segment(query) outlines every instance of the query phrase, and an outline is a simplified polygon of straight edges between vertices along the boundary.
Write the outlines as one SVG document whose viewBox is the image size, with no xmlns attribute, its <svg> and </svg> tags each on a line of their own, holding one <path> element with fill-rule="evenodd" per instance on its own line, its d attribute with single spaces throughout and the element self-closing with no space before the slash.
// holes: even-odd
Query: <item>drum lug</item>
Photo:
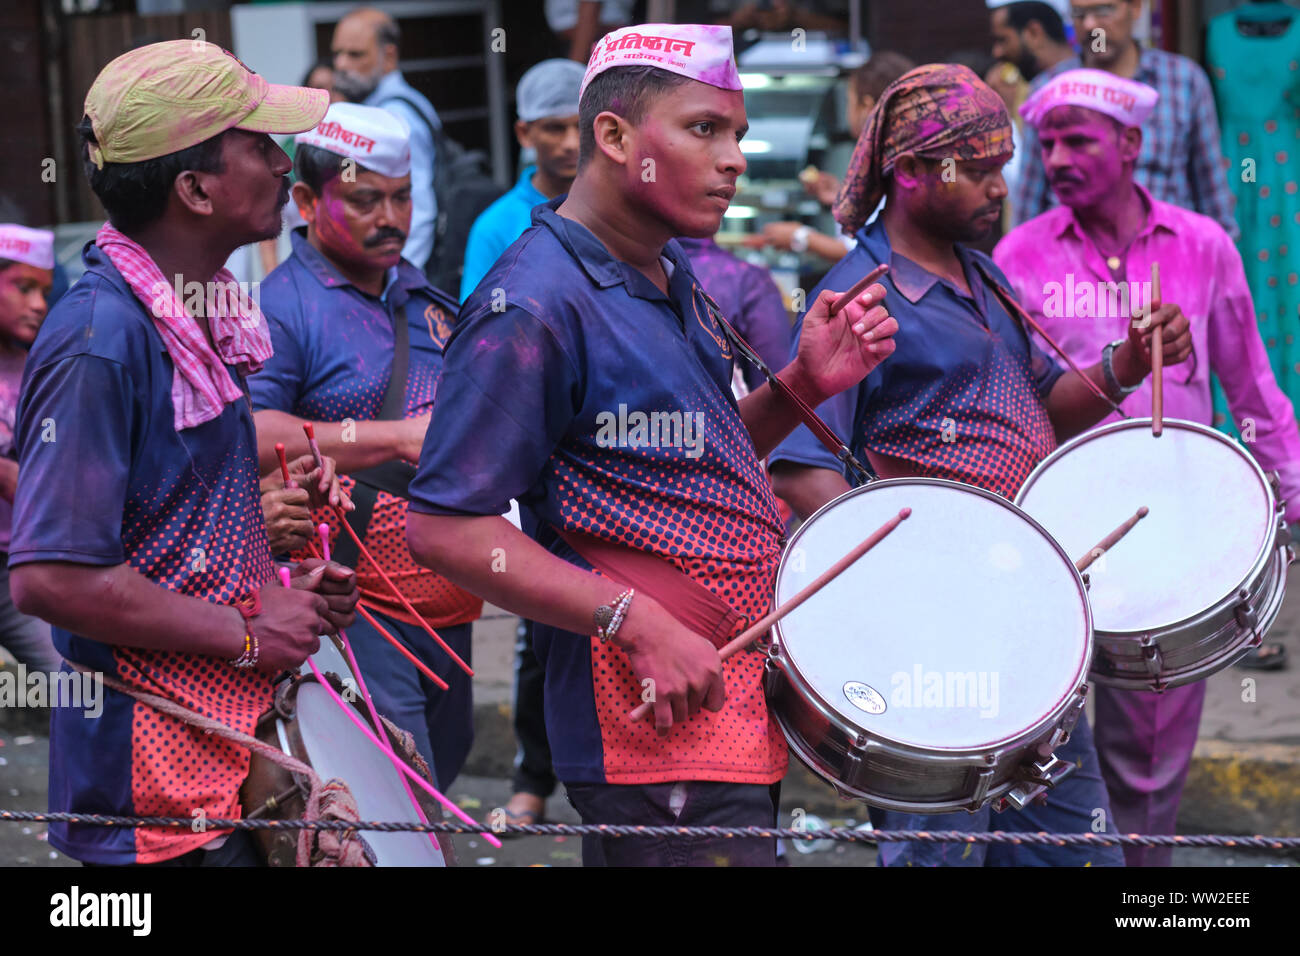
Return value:
<svg viewBox="0 0 1300 956">
<path fill-rule="evenodd" d="M 1249 603 L 1249 592 L 1243 588 L 1238 590 L 1237 595 L 1239 602 L 1234 609 L 1234 617 L 1241 628 L 1255 632 L 1257 628 L 1258 618 L 1255 610 Z"/>
<path fill-rule="evenodd" d="M 1039 744 L 1037 750 L 1040 757 L 1051 759 L 1056 748 L 1067 742 L 1071 732 L 1085 711 L 1087 694 L 1089 689 L 1086 683 L 1080 685 L 1076 692 L 1075 700 L 1068 708 L 1063 715 L 1061 721 L 1047 740 Z"/>
<path fill-rule="evenodd" d="M 987 754 L 984 759 L 986 765 L 978 772 L 975 787 L 968 809 L 972 812 L 979 810 L 983 805 L 987 794 L 993 782 L 997 759 L 993 754 Z"/>
<path fill-rule="evenodd" d="M 1045 797 L 1046 791 L 1055 787 L 1075 770 L 1076 766 L 1073 762 L 1061 760 L 1053 755 L 1043 760 L 1028 765 L 1021 781 L 1005 794 L 1005 801 L 1018 810 L 1022 810 L 1032 802 Z"/>
<path fill-rule="evenodd" d="M 766 697 L 773 698 L 776 694 L 781 676 L 780 669 L 771 653 L 776 650 L 776 645 L 773 645 L 764 664 L 764 689 Z"/>
<path fill-rule="evenodd" d="M 1146 634 L 1141 639 L 1141 648 L 1145 666 L 1150 679 L 1152 690 L 1158 693 L 1163 691 L 1167 685 L 1160 677 L 1164 667 L 1162 655 L 1158 646 L 1150 635 Z"/>
<path fill-rule="evenodd" d="M 1084 572 L 1081 574 L 1082 580 L 1086 590 L 1090 592 L 1090 575 L 1088 572 Z"/>
</svg>

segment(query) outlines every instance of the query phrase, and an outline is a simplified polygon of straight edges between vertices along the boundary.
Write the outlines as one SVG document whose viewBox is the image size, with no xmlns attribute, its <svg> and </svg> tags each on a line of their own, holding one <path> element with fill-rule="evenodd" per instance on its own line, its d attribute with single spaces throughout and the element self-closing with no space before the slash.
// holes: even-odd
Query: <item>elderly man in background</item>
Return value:
<svg viewBox="0 0 1300 956">
<path fill-rule="evenodd" d="M 441 121 L 429 100 L 407 83 L 399 69 L 400 28 L 390 15 L 374 8 L 362 7 L 351 11 L 340 20 L 335 29 L 331 45 L 334 69 L 334 90 L 347 101 L 385 109 L 403 119 L 410 131 L 412 213 L 409 234 L 401 256 L 423 271 L 433 252 L 438 208 L 434 185 L 436 142 L 442 131 Z"/>
</svg>

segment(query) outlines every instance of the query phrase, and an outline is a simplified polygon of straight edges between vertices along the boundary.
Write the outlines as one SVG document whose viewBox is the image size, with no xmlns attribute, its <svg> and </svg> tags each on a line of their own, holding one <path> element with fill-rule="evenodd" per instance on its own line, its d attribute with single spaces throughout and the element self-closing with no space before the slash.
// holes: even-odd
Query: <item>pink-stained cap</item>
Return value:
<svg viewBox="0 0 1300 956">
<path fill-rule="evenodd" d="M 1112 117 L 1127 127 L 1140 127 L 1151 114 L 1159 97 L 1158 91 L 1148 85 L 1103 71 L 1092 69 L 1077 69 L 1061 73 L 1029 97 L 1019 110 L 1025 120 L 1037 128 L 1052 109 L 1062 106 L 1077 106 L 1093 110 Z"/>
<path fill-rule="evenodd" d="M 386 177 L 396 178 L 408 175 L 411 166 L 410 135 L 406 122 L 394 113 L 377 107 L 341 102 L 331 104 L 321 123 L 313 129 L 297 134 L 294 138 L 295 144 L 309 145 L 355 160 L 357 165 Z"/>
<path fill-rule="evenodd" d="M 33 229 L 15 224 L 0 224 L 0 259 L 23 263 L 37 268 L 53 270 L 55 264 L 54 251 L 55 234 L 47 230 Z"/>
<path fill-rule="evenodd" d="M 739 91 L 742 87 L 734 58 L 731 26 L 687 24 L 641 24 L 612 31 L 604 36 L 593 49 L 579 93 L 579 98 L 594 78 L 608 69 L 626 66 L 652 66 L 723 89 Z"/>
</svg>

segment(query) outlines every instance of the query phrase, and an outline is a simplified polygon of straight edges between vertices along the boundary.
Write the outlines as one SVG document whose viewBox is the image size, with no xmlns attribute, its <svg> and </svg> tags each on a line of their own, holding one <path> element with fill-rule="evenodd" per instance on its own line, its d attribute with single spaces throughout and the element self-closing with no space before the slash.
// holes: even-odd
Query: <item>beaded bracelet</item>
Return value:
<svg viewBox="0 0 1300 956">
<path fill-rule="evenodd" d="M 240 656 L 230 662 L 235 668 L 248 668 L 255 667 L 259 660 L 260 648 L 258 640 L 256 636 L 248 625 L 251 618 L 259 614 L 262 609 L 259 591 L 253 590 L 233 603 L 244 619 L 246 628 L 244 649 Z"/>
<path fill-rule="evenodd" d="M 597 635 L 603 643 L 607 643 L 614 638 L 624 620 L 633 597 L 635 593 L 634 589 L 628 589 L 619 595 L 614 606 L 614 612 L 610 624 Z"/>
</svg>

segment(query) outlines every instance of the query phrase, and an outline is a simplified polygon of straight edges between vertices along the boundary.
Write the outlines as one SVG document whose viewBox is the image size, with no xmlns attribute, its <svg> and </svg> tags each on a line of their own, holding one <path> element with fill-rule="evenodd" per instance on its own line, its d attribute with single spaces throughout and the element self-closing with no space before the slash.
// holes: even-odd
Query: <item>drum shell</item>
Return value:
<svg viewBox="0 0 1300 956">
<path fill-rule="evenodd" d="M 273 819 L 297 820 L 303 817 L 310 788 L 307 782 L 285 768 L 254 752 L 250 760 L 249 773 L 240 789 L 240 800 L 246 816 Z M 295 702 L 299 687 L 308 682 L 315 682 L 316 677 L 299 675 L 278 683 L 272 705 L 258 720 L 254 734 L 259 740 L 287 753 L 304 763 L 311 764 L 297 721 Z M 269 867 L 296 867 L 299 830 L 254 830 L 253 836 Z M 422 790 L 412 789 L 428 820 L 441 820 L 441 810 Z M 439 842 L 449 866 L 455 864 L 450 840 L 440 835 Z M 324 675 L 336 692 L 343 696 L 347 689 L 332 672 Z M 384 734 L 390 746 L 400 754 L 400 744 L 385 727 Z M 372 727 L 368 716 L 358 712 L 367 725 Z"/>
<path fill-rule="evenodd" d="M 1066 554 L 1037 522 L 1006 500 L 980 489 L 939 479 L 909 478 L 872 482 L 872 488 L 909 483 L 952 487 L 964 493 L 985 497 L 1018 514 L 1050 544 L 1075 580 L 1087 635 L 1079 668 L 1079 684 L 1034 725 L 987 748 L 943 749 L 900 743 L 844 718 L 796 668 L 782 646 L 780 622 L 775 626 L 766 664 L 765 685 L 769 705 L 792 751 L 811 769 L 845 796 L 861 799 L 876 807 L 914 813 L 940 813 L 964 809 L 973 812 L 991 802 L 1000 810 L 1009 802 L 1019 807 L 1068 772 L 1052 753 L 1065 742 L 1084 709 L 1088 688 L 1083 679 L 1083 663 L 1091 654 L 1091 619 L 1083 581 Z"/>
<path fill-rule="evenodd" d="M 1094 622 L 1095 654 L 1089 676 L 1099 684 L 1129 690 L 1159 691 L 1199 681 L 1232 664 L 1261 641 L 1280 611 L 1285 589 L 1287 568 L 1294 559 L 1275 475 L 1266 475 L 1252 457 L 1224 435 L 1197 423 L 1174 419 L 1164 419 L 1165 430 L 1197 433 L 1234 449 L 1250 467 L 1264 491 L 1267 506 L 1259 517 L 1273 529 L 1238 586 L 1229 594 L 1195 614 L 1164 626 L 1141 629 L 1108 630 Z M 1151 419 L 1131 419 L 1106 425 L 1070 440 L 1037 465 L 1026 479 L 1015 501 L 1022 508 L 1044 472 L 1084 443 L 1106 441 L 1108 435 L 1133 429 L 1150 429 Z"/>
</svg>

